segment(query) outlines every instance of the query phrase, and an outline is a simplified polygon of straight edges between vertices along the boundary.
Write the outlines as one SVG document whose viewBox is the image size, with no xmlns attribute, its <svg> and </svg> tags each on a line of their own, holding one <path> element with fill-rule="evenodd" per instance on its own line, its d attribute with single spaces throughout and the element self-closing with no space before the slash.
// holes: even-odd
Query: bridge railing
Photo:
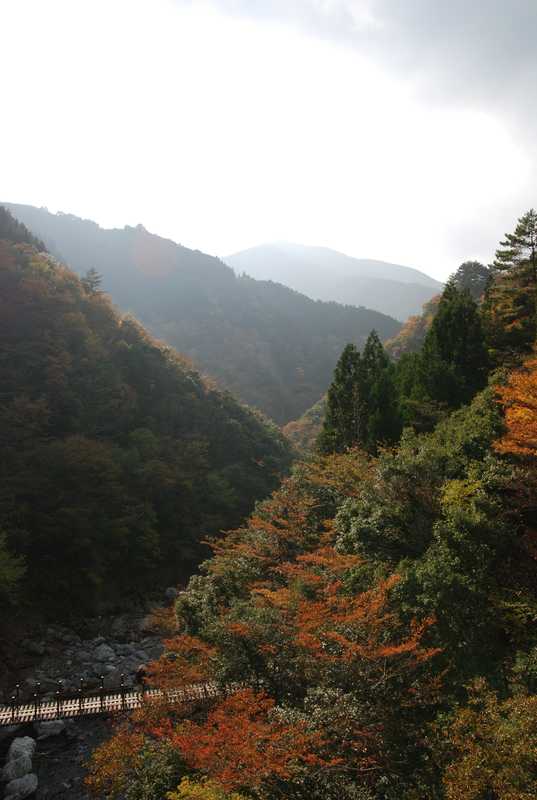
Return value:
<svg viewBox="0 0 537 800">
<path fill-rule="evenodd" d="M 223 689 L 214 684 L 205 683 L 195 684 L 164 690 L 148 687 L 144 681 L 137 685 L 126 683 L 125 676 L 121 674 L 119 686 L 105 688 L 105 678 L 101 676 L 98 688 L 86 687 L 83 678 L 76 690 L 64 689 L 63 682 L 58 681 L 54 699 L 50 699 L 50 692 L 43 693 L 38 682 L 33 692 L 22 693 L 20 684 L 17 684 L 8 704 L 0 707 L 0 726 L 29 722 L 95 715 L 133 710 L 142 706 L 144 702 L 162 700 L 174 704 L 208 701 L 228 692 L 228 687 Z M 47 700 L 45 694 L 49 696 Z"/>
</svg>

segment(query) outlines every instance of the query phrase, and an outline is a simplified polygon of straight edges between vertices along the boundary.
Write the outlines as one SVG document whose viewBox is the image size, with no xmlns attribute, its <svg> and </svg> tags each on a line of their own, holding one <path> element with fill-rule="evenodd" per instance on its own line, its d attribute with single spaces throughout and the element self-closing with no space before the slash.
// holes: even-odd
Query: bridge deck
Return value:
<svg viewBox="0 0 537 800">
<path fill-rule="evenodd" d="M 173 705 L 219 697 L 220 691 L 217 686 L 210 684 L 197 684 L 169 690 L 148 689 L 144 694 L 134 690 L 118 691 L 70 699 L 39 703 L 22 704 L 18 706 L 0 706 L 0 726 L 36 721 L 81 717 L 133 710 L 152 700 L 164 699 Z"/>
</svg>

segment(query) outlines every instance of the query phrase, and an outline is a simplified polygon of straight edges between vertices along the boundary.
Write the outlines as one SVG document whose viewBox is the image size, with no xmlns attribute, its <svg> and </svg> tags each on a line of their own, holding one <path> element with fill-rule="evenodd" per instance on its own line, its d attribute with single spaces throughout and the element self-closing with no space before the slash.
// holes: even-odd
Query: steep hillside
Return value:
<svg viewBox="0 0 537 800">
<path fill-rule="evenodd" d="M 206 384 L 184 358 L 153 340 L 135 320 L 118 316 L 106 296 L 45 253 L 38 253 L 33 237 L 18 230 L 17 245 L 3 238 L 11 229 L 0 214 L 0 383 L 3 401 L 0 410 L 1 485 L 0 496 L 0 600 L 5 600 L 20 574 L 22 556 L 26 569 L 21 588 L 24 601 L 57 614 L 92 612 L 120 600 L 124 603 L 157 585 L 185 578 L 204 553 L 199 541 L 237 523 L 277 485 L 290 460 L 289 450 L 278 430 L 232 398 Z"/>
<path fill-rule="evenodd" d="M 420 350 L 437 310 L 440 299 L 440 295 L 435 295 L 431 300 L 424 304 L 421 315 L 410 316 L 396 336 L 386 342 L 386 348 L 390 355 L 395 359 L 406 353 L 415 353 Z"/>
<path fill-rule="evenodd" d="M 365 306 L 402 320 L 419 312 L 422 305 L 441 289 L 441 284 L 421 271 L 404 266 L 374 260 L 353 258 L 328 248 L 312 247 L 286 243 L 275 243 L 252 248 L 227 257 L 225 261 L 239 273 L 245 273 L 257 279 L 280 281 L 315 299 Z"/>
<path fill-rule="evenodd" d="M 283 427 L 283 432 L 298 452 L 305 455 L 312 452 L 315 446 L 317 438 L 322 428 L 325 415 L 326 398 L 324 396 L 309 409 L 297 420 L 292 421 Z"/>
<path fill-rule="evenodd" d="M 103 275 L 102 287 L 122 309 L 133 312 L 153 333 L 193 359 L 198 366 L 247 403 L 259 408 L 280 424 L 297 418 L 321 396 L 328 386 L 335 363 L 344 345 L 351 340 L 361 346 L 372 328 L 384 339 L 394 336 L 400 326 L 395 319 L 365 308 L 343 307 L 334 303 L 316 302 L 279 284 L 235 276 L 233 270 L 217 259 L 188 249 L 149 233 L 142 227 L 105 230 L 92 222 L 64 214 L 51 214 L 47 210 L 8 204 L 12 212 L 45 242 L 50 251 L 64 260 L 81 275 L 94 267 Z"/>
</svg>

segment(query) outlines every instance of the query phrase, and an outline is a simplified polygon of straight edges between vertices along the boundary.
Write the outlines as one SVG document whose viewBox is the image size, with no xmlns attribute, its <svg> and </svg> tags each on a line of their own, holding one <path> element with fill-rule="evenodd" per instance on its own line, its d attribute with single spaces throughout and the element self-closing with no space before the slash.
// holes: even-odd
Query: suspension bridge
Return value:
<svg viewBox="0 0 537 800">
<path fill-rule="evenodd" d="M 75 694 L 65 692 L 60 681 L 53 700 L 42 698 L 39 688 L 28 698 L 23 697 L 18 684 L 9 704 L 0 706 L 0 727 L 29 722 L 101 715 L 113 713 L 127 712 L 141 707 L 145 703 L 164 701 L 173 705 L 182 705 L 194 702 L 208 701 L 222 695 L 222 690 L 215 684 L 194 684 L 178 688 L 164 690 L 144 687 L 140 690 L 132 686 L 125 685 L 123 675 L 119 687 L 105 690 L 103 679 L 98 690 L 86 690 L 82 682 Z"/>
</svg>

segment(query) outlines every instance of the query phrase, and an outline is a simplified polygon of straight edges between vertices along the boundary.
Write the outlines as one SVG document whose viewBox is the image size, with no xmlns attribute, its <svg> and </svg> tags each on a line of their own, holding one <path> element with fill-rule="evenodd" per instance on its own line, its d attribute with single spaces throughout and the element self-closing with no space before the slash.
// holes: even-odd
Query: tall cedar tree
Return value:
<svg viewBox="0 0 537 800">
<path fill-rule="evenodd" d="M 326 413 L 322 431 L 318 442 L 320 450 L 325 453 L 334 452 L 342 452 L 351 447 L 360 439 L 359 422 L 360 418 L 358 390 L 360 379 L 360 354 L 354 344 L 347 344 L 342 353 L 334 371 L 334 377 L 327 394 Z"/>
<path fill-rule="evenodd" d="M 531 352 L 536 334 L 537 253 L 537 212 L 531 209 L 519 219 L 514 232 L 506 235 L 505 240 L 501 242 L 493 264 L 494 280 L 487 293 L 484 309 L 484 316 L 487 335 L 487 341 L 492 358 L 498 363 L 513 364 L 517 362 L 520 356 Z"/>
<path fill-rule="evenodd" d="M 324 453 L 341 452 L 355 445 L 374 453 L 379 443 L 396 441 L 401 430 L 394 379 L 394 369 L 376 332 L 371 331 L 361 356 L 352 343 L 346 346 L 336 367 L 334 378 L 328 392 L 324 425 L 318 441 L 319 449 Z"/>
<path fill-rule="evenodd" d="M 480 316 L 477 306 L 468 291 L 458 291 L 454 281 L 449 280 L 442 296 L 437 313 L 426 336 L 421 355 L 419 380 L 425 391 L 425 395 L 433 401 L 451 408 L 456 408 L 468 402 L 486 383 L 488 368 L 488 358 Z"/>
</svg>

